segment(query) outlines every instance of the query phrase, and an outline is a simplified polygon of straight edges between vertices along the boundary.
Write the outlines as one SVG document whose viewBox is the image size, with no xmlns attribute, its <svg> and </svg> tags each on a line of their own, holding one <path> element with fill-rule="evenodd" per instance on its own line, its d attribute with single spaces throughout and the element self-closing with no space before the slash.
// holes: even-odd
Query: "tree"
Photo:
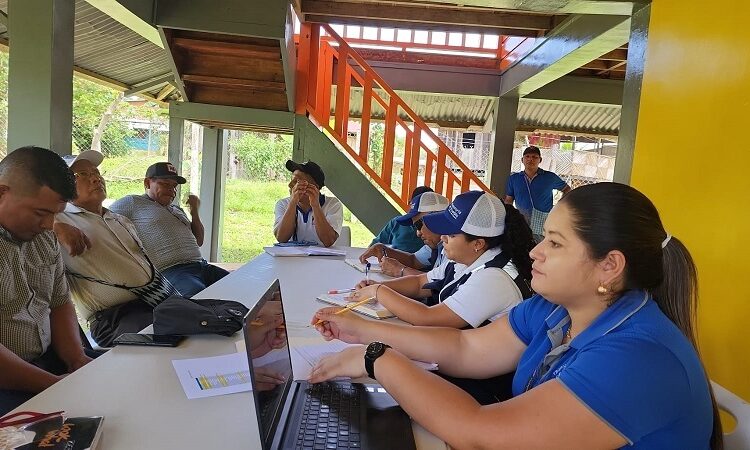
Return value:
<svg viewBox="0 0 750 450">
<path fill-rule="evenodd" d="M 119 92 L 76 77 L 73 78 L 73 138 L 74 146 L 80 151 L 91 149 L 98 143 L 98 149 L 108 156 L 125 155 L 130 149 L 127 139 L 135 134 L 121 121 L 128 114 L 129 106 L 117 100 L 122 97 Z"/>
<path fill-rule="evenodd" d="M 382 167 L 383 152 L 384 144 L 385 129 L 383 123 L 376 123 L 371 127 L 370 134 L 370 138 L 368 156 L 369 165 L 378 173 Z"/>
<path fill-rule="evenodd" d="M 246 132 L 234 143 L 233 148 L 243 167 L 248 178 L 258 180 L 281 180 L 286 179 L 287 173 L 285 166 L 286 160 L 291 158 L 293 141 L 291 136 L 279 135 L 271 135 L 264 133 Z"/>
</svg>

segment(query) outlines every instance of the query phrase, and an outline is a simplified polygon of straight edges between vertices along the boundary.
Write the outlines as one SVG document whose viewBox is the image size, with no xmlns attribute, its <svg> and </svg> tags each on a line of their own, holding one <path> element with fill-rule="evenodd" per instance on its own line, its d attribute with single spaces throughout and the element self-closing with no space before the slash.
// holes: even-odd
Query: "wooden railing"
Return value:
<svg viewBox="0 0 750 450">
<path fill-rule="evenodd" d="M 408 209 L 411 191 L 419 185 L 429 186 L 450 199 L 459 193 L 474 189 L 490 190 L 459 158 L 364 60 L 357 52 L 328 25 L 302 23 L 298 56 L 296 107 L 297 114 L 307 114 L 313 122 L 329 134 L 381 189 L 402 208 Z M 376 120 L 373 116 L 373 101 L 385 110 L 381 167 L 372 167 L 369 162 L 371 124 Z M 348 141 L 350 101 L 353 88 L 361 89 L 363 101 L 358 149 L 352 148 Z M 396 158 L 397 126 L 402 129 L 404 145 L 403 159 Z M 321 40 L 321 27 L 330 38 Z M 400 173 L 393 173 L 400 166 Z M 335 87 L 335 99 L 331 98 Z"/>
</svg>

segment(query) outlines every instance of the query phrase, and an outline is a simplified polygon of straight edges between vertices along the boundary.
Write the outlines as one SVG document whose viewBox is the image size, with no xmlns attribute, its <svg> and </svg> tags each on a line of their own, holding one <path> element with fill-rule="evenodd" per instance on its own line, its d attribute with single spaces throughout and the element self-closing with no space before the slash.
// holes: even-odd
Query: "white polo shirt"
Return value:
<svg viewBox="0 0 750 450">
<path fill-rule="evenodd" d="M 512 308 L 523 300 L 521 293 L 513 280 L 518 274 L 517 270 L 511 261 L 503 269 L 491 267 L 487 268 L 480 268 L 486 263 L 501 253 L 500 248 L 494 248 L 485 252 L 473 263 L 468 267 L 462 264 L 456 263 L 454 267 L 455 271 L 453 282 L 445 286 L 448 288 L 460 279 L 465 273 L 474 271 L 467 281 L 463 284 L 450 296 L 442 302 L 472 327 L 477 327 L 487 320 L 495 320 L 501 316 L 508 313 Z M 448 260 L 444 263 L 428 272 L 427 276 L 430 281 L 444 279 Z"/>
<path fill-rule="evenodd" d="M 316 242 L 322 245 L 315 228 L 314 217 L 312 208 L 306 215 L 297 207 L 296 222 L 296 232 L 290 240 Z M 343 205 L 337 198 L 325 196 L 325 200 L 322 209 L 327 221 L 336 232 L 340 235 L 343 222 Z M 290 206 L 291 196 L 277 201 L 275 209 L 274 234 L 278 231 L 282 218 Z"/>
<path fill-rule="evenodd" d="M 98 279 L 131 287 L 138 287 L 150 281 L 150 266 L 142 253 L 134 225 L 125 217 L 105 209 L 103 217 L 69 203 L 64 211 L 56 216 L 56 220 L 79 228 L 91 241 L 92 247 L 79 256 L 72 257 L 65 249 L 61 249 L 66 268 L 70 271 Z M 136 295 L 127 290 L 85 280 L 67 275 L 74 301 L 82 317 L 89 319 L 95 312 L 136 299 Z"/>
</svg>

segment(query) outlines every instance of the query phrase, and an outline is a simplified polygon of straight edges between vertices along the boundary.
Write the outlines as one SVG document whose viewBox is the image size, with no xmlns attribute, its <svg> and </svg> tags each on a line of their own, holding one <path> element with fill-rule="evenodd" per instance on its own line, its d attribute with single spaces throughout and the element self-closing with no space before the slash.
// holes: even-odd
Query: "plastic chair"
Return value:
<svg viewBox="0 0 750 450">
<path fill-rule="evenodd" d="M 750 404 L 718 384 L 712 381 L 712 385 L 717 403 L 720 409 L 734 417 L 736 421 L 736 428 L 730 433 L 724 433 L 724 450 L 750 450 Z"/>
<path fill-rule="evenodd" d="M 336 246 L 344 246 L 351 247 L 351 230 L 349 226 L 342 226 L 342 228 L 338 238 L 337 239 L 334 244 Z"/>
</svg>

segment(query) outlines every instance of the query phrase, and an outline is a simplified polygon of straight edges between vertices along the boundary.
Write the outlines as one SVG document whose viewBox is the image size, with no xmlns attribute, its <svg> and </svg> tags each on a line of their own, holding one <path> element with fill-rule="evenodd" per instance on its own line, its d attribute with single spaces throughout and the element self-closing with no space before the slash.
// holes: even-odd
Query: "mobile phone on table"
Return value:
<svg viewBox="0 0 750 450">
<path fill-rule="evenodd" d="M 175 347 L 186 337 L 177 335 L 158 335 L 150 334 L 128 333 L 123 333 L 114 340 L 114 345 L 137 345 L 150 346 L 171 347 Z"/>
</svg>

